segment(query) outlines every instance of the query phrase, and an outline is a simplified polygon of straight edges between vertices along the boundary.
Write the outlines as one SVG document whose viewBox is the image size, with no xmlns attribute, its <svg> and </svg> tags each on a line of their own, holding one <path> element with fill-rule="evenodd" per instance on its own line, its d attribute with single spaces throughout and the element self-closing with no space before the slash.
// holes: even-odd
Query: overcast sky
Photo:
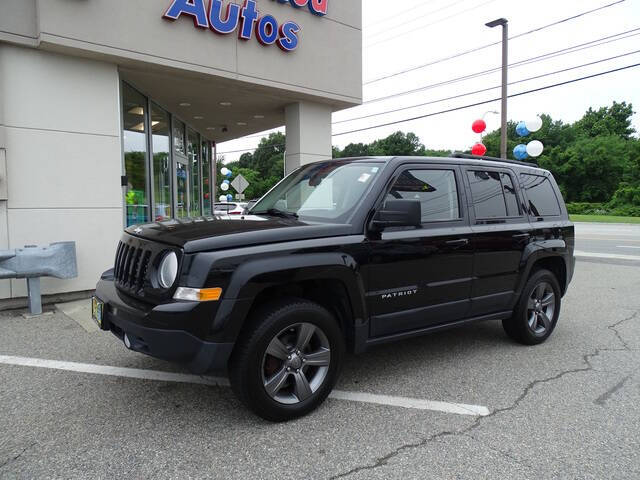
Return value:
<svg viewBox="0 0 640 480">
<path fill-rule="evenodd" d="M 440 111 L 499 97 L 501 76 L 499 72 L 382 101 L 365 103 L 370 100 L 429 85 L 501 66 L 501 51 L 499 45 L 375 83 L 369 81 L 500 40 L 500 28 L 490 29 L 483 25 L 488 21 L 502 17 L 509 19 L 510 37 L 611 3 L 617 0 L 538 0 L 534 2 L 517 2 L 510 0 L 363 0 L 363 57 L 364 105 L 333 114 L 334 134 Z M 508 114 L 510 120 L 526 120 L 540 113 L 548 113 L 555 119 L 571 122 L 579 119 L 588 108 L 610 105 L 614 100 L 632 102 L 636 111 L 640 111 L 640 66 L 624 71 L 511 99 Z M 513 63 L 640 28 L 640 0 L 627 0 L 602 10 L 510 41 L 509 63 Z M 471 123 L 488 111 L 501 109 L 498 102 L 395 125 L 334 137 L 333 144 L 342 148 L 352 142 L 370 142 L 398 130 L 415 132 L 428 148 L 457 150 L 467 149 L 480 138 L 470 130 Z M 515 81 L 640 50 L 640 29 L 616 41 L 537 62 L 510 68 L 509 82 Z M 516 93 L 640 62 L 640 52 L 615 59 L 510 86 L 509 94 Z M 342 123 L 334 123 L 354 118 L 441 99 L 490 87 L 497 87 L 489 91 L 389 114 Z M 248 138 L 219 144 L 218 152 L 256 147 L 260 138 Z M 489 113 L 485 116 L 489 131 L 499 127 L 499 115 Z M 640 114 L 635 114 L 634 127 L 640 131 Z M 241 154 L 229 154 L 225 160 L 236 159 Z"/>
</svg>

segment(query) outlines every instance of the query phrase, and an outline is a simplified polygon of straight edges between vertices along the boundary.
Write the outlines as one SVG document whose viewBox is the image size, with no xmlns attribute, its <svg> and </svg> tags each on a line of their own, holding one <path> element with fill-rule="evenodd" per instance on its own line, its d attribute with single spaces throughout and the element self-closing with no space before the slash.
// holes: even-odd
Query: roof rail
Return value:
<svg viewBox="0 0 640 480">
<path fill-rule="evenodd" d="M 459 158 L 475 160 L 483 160 L 497 162 L 507 163 L 538 168 L 541 168 L 537 164 L 515 160 L 505 159 L 487 156 L 481 156 L 463 153 L 464 152 L 454 152 L 452 155 L 453 158 Z"/>
</svg>

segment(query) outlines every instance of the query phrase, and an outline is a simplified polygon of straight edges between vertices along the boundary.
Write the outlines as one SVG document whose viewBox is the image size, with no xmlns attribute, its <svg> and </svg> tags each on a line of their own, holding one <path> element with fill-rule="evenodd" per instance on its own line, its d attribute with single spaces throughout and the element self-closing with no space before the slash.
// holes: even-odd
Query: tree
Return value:
<svg viewBox="0 0 640 480">
<path fill-rule="evenodd" d="M 576 123 L 576 127 L 581 134 L 593 138 L 601 136 L 615 135 L 628 140 L 635 131 L 631 126 L 632 122 L 633 109 L 631 104 L 624 102 L 619 103 L 614 101 L 611 107 L 603 107 L 597 110 L 590 108 L 585 114 L 581 120 Z"/>
</svg>

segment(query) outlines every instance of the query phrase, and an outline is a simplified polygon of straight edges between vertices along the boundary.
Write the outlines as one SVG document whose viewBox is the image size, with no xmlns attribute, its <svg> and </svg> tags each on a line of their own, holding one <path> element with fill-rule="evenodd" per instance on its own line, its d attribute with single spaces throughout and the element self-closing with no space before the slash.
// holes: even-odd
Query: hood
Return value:
<svg viewBox="0 0 640 480">
<path fill-rule="evenodd" d="M 189 219 L 176 219 L 148 224 L 131 226 L 125 230 L 128 234 L 138 237 L 183 248 L 186 253 L 221 249 L 307 239 L 347 235 L 351 232 L 351 225 L 339 224 L 314 223 L 302 221 L 298 219 L 267 216 L 246 215 L 237 218 L 215 217 L 204 217 Z"/>
</svg>

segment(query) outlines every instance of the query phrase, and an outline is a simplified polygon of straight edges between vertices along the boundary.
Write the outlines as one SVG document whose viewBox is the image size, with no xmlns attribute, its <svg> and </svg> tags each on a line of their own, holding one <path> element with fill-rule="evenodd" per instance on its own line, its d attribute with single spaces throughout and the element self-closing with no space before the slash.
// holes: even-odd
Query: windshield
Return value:
<svg viewBox="0 0 640 480">
<path fill-rule="evenodd" d="M 315 221 L 336 223 L 345 222 L 353 213 L 355 208 L 371 186 L 382 165 L 378 163 L 350 163 L 338 161 L 331 161 L 304 166 L 292 173 L 261 199 L 251 210 L 252 214 L 267 214 L 289 216 Z"/>
</svg>

